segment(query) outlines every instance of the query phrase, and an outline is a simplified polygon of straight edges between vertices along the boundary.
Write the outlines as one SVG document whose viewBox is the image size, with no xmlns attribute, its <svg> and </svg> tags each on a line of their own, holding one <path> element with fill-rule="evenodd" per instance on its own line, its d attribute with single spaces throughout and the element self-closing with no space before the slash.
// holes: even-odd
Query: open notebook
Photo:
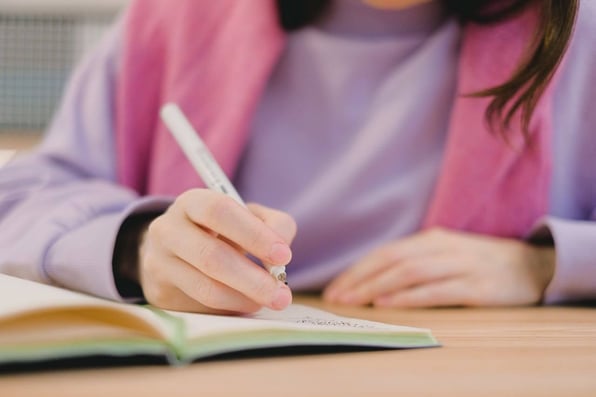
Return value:
<svg viewBox="0 0 596 397">
<path fill-rule="evenodd" d="M 292 305 L 284 311 L 278 312 L 264 309 L 252 315 L 238 317 L 195 314 L 165 311 L 151 307 L 113 302 L 70 291 L 0 274 L 0 366 L 15 364 L 49 362 L 59 359 L 72 359 L 97 356 L 119 358 L 136 356 L 165 358 L 169 363 L 185 363 L 208 357 L 234 352 L 294 347 L 308 347 L 310 352 L 319 348 L 327 352 L 357 347 L 368 348 L 409 348 L 438 346 L 429 330 L 393 325 L 337 316 L 327 312 L 301 305 Z"/>
</svg>

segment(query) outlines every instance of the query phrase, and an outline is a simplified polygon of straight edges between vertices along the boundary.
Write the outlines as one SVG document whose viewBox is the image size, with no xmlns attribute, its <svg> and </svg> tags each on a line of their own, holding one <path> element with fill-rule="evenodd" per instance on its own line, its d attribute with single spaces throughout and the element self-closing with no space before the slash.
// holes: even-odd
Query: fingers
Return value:
<svg viewBox="0 0 596 397">
<path fill-rule="evenodd" d="M 248 205 L 249 210 L 275 232 L 289 245 L 292 243 L 297 231 L 297 226 L 295 220 L 287 213 L 269 208 L 255 203 L 252 203 Z M 278 277 L 281 272 L 286 273 L 282 267 L 272 271 L 272 266 L 276 265 L 267 261 L 262 261 L 262 263 L 275 278 L 285 281 L 285 276 L 282 278 Z"/>
<path fill-rule="evenodd" d="M 282 237 L 262 220 L 227 196 L 205 189 L 195 189 L 182 194 L 173 208 L 182 210 L 194 223 L 221 235 L 225 238 L 260 260 L 276 265 L 286 265 L 291 259 L 291 252 L 287 240 L 294 237 L 288 225 L 278 226 L 286 235 Z M 261 214 L 266 212 L 261 210 Z"/>
<path fill-rule="evenodd" d="M 332 300 L 339 303 L 360 305 L 372 303 L 376 298 L 398 292 L 419 285 L 435 282 L 463 274 L 465 270 L 464 262 L 451 255 L 439 254 L 412 258 L 400 261 L 385 269 L 359 282 L 350 289 L 335 296 Z"/>
<path fill-rule="evenodd" d="M 195 189 L 182 194 L 166 212 L 151 223 L 142 243 L 140 254 L 141 283 L 147 299 L 158 306 L 176 310 L 206 312 L 245 313 L 254 311 L 264 306 L 274 309 L 283 309 L 291 303 L 292 297 L 291 292 L 287 286 L 275 279 L 262 268 L 246 257 L 246 253 L 263 262 L 274 265 L 286 265 L 291 258 L 290 244 L 296 233 L 296 224 L 290 216 L 282 212 L 255 205 L 249 210 L 224 195 L 204 189 Z"/>
<path fill-rule="evenodd" d="M 353 266 L 341 274 L 329 284 L 324 293 L 325 298 L 332 301 L 336 301 L 338 297 L 354 290 L 359 285 L 380 274 L 400 261 L 411 260 L 418 257 L 423 257 L 441 252 L 443 245 L 441 240 L 439 231 L 430 231 L 417 234 L 385 246 L 381 247 L 365 257 Z"/>
<path fill-rule="evenodd" d="M 379 307 L 412 308 L 435 307 L 472 306 L 469 286 L 464 278 L 458 277 L 422 285 L 408 289 L 402 290 L 395 293 L 378 298 L 372 303 Z"/>
<path fill-rule="evenodd" d="M 359 262 L 342 273 L 337 277 L 328 285 L 323 294 L 324 299 L 334 302 L 339 302 L 339 297 L 347 294 L 354 289 L 357 284 L 364 282 L 375 275 L 382 272 L 394 263 L 394 259 L 391 251 L 385 247 L 374 251 Z"/>
<path fill-rule="evenodd" d="M 325 294 L 325 298 L 337 302 L 353 304 L 370 304 L 386 307 L 476 306 L 517 305 L 534 304 L 539 300 L 547 282 L 552 275 L 553 249 L 547 250 L 546 270 L 537 271 L 534 261 L 536 253 L 518 240 L 484 236 L 444 230 L 434 230 L 424 232 L 396 244 L 391 244 L 367 257 L 339 278 Z"/>
<path fill-rule="evenodd" d="M 272 230 L 278 234 L 289 246 L 295 237 L 297 232 L 297 226 L 295 221 L 289 214 L 254 203 L 249 203 L 247 206 L 252 213 L 256 216 Z"/>
<path fill-rule="evenodd" d="M 276 281 L 263 269 L 247 258 L 243 254 L 224 242 L 198 227 L 189 221 L 172 216 L 156 218 L 150 227 L 150 232 L 155 238 L 155 244 L 161 245 L 163 250 L 169 253 L 166 257 L 174 257 L 194 268 L 207 277 L 243 295 L 257 304 L 275 309 L 285 308 L 291 301 L 291 293 L 288 287 Z M 191 287 L 183 289 L 191 296 L 205 297 L 198 292 L 192 293 Z M 206 288 L 203 283 L 194 287 L 195 289 Z M 180 278 L 176 278 L 176 286 L 182 282 Z M 171 266 L 170 262 L 163 266 Z"/>
<path fill-rule="evenodd" d="M 161 271 L 151 273 L 159 276 L 164 280 L 153 280 L 159 282 L 146 283 L 145 296 L 150 303 L 159 302 L 161 307 L 167 309 L 215 314 L 249 313 L 257 311 L 261 306 L 238 292 L 205 275 L 178 258 L 169 258 L 161 264 Z"/>
</svg>

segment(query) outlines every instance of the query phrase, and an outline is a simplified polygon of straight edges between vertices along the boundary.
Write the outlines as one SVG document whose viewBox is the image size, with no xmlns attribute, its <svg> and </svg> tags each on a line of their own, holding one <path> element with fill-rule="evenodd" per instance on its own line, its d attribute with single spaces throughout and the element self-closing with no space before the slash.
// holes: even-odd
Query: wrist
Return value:
<svg viewBox="0 0 596 397">
<path fill-rule="evenodd" d="M 541 303 L 544 299 L 544 295 L 547 288 L 553 279 L 555 273 L 556 263 L 556 254 L 554 246 L 530 246 L 533 254 L 532 267 L 533 268 L 540 296 L 539 303 Z"/>
</svg>

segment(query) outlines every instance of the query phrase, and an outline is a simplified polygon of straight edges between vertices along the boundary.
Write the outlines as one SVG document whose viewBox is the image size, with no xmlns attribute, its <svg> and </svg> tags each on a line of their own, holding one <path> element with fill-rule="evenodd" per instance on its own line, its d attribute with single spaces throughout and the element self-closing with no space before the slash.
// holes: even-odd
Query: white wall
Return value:
<svg viewBox="0 0 596 397">
<path fill-rule="evenodd" d="M 127 2 L 127 0 L 0 0 L 0 13 L 5 12 L 13 13 L 34 14 L 41 13 L 48 14 L 109 14 L 114 13 L 121 9 Z"/>
</svg>

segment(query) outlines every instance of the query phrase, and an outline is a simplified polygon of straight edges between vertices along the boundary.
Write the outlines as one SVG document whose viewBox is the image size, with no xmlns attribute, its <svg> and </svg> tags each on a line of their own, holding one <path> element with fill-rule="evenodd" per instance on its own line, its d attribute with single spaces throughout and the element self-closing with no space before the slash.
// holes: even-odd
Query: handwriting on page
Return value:
<svg viewBox="0 0 596 397">
<path fill-rule="evenodd" d="M 308 316 L 300 318 L 294 319 L 293 318 L 293 322 L 301 324 L 320 326 L 345 327 L 355 328 L 362 329 L 377 329 L 377 327 L 369 324 L 353 322 L 340 319 L 324 319 Z"/>
<path fill-rule="evenodd" d="M 317 327 L 332 327 L 338 330 L 343 329 L 347 331 L 356 329 L 374 331 L 389 331 L 394 332 L 397 328 L 395 325 L 385 324 L 358 319 L 344 317 L 310 307 L 298 304 L 293 304 L 281 312 L 266 308 L 260 309 L 262 310 L 249 316 L 254 319 L 291 323 L 306 327 L 309 327 L 316 330 Z"/>
</svg>

